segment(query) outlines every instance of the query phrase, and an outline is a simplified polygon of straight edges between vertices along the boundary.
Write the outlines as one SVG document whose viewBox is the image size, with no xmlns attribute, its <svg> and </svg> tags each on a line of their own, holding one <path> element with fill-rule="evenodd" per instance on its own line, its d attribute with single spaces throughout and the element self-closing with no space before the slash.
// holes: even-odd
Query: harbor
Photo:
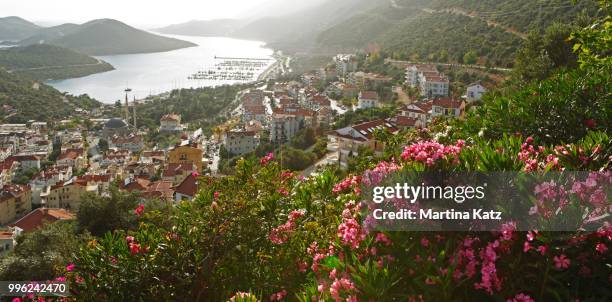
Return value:
<svg viewBox="0 0 612 302">
<path fill-rule="evenodd" d="M 269 67 L 275 63 L 275 60 L 271 58 L 257 58 L 235 57 L 224 57 L 214 56 L 215 61 L 214 65 L 204 68 L 187 77 L 190 80 L 221 81 L 232 81 L 247 82 L 256 81 L 259 75 L 266 71 Z"/>
</svg>

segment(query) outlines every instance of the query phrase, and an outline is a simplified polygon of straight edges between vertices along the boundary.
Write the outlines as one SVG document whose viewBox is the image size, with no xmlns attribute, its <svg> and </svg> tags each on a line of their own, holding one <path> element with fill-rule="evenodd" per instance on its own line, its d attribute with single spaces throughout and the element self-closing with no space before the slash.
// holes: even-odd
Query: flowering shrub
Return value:
<svg viewBox="0 0 612 302">
<path fill-rule="evenodd" d="M 378 301 L 391 300 L 414 301 L 481 301 L 485 300 L 516 301 L 582 300 L 609 295 L 609 264 L 612 227 L 607 224 L 594 233 L 517 232 L 515 223 L 507 223 L 497 232 L 480 233 L 458 232 L 380 232 L 367 227 L 363 220 L 361 186 L 375 186 L 392 173 L 409 169 L 482 171 L 525 170 L 525 158 L 537 160 L 537 171 L 548 171 L 547 156 L 558 153 L 557 169 L 572 168 L 574 163 L 583 164 L 573 151 L 565 154 L 554 147 L 536 147 L 535 142 L 518 136 L 508 136 L 498 141 L 448 142 L 418 141 L 405 147 L 400 161 L 382 161 L 361 172 L 338 179 L 330 170 L 307 180 L 281 169 L 268 155 L 260 161 L 239 161 L 234 177 L 202 180 L 203 187 L 194 201 L 180 203 L 168 217 L 140 206 L 129 211 L 141 221 L 138 228 L 127 232 L 116 231 L 84 245 L 73 261 L 57 273 L 70 280 L 74 297 L 97 297 L 102 300 L 286 301 Z M 601 192 L 593 184 L 610 184 L 610 172 L 598 172 L 565 184 L 542 183 L 537 187 L 536 214 L 551 215 L 565 203 L 578 203 L 584 206 L 609 205 L 607 191 Z M 600 157 L 609 155 L 610 142 L 606 135 L 596 134 L 578 144 L 563 147 L 592 155 L 588 165 L 596 172 L 609 164 Z"/>
</svg>

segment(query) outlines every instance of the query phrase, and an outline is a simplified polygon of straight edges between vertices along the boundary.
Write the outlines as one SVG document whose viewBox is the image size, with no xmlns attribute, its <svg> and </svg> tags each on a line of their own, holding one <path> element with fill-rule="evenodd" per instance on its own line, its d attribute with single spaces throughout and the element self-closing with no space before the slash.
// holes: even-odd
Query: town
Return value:
<svg viewBox="0 0 612 302">
<path fill-rule="evenodd" d="M 392 61 L 393 65 L 405 72 L 399 83 L 387 75 L 359 70 L 357 54 L 337 54 L 328 65 L 304 73 L 296 80 L 285 81 L 270 79 L 238 93 L 236 107 L 231 110 L 231 117 L 210 136 L 203 135 L 202 129 L 188 131 L 179 114 L 169 112 L 161 117 L 156 131 L 177 139 L 173 146 L 164 147 L 146 140 L 144 131 L 137 125 L 136 105 L 129 102 L 127 89 L 121 117 L 104 116 L 100 113 L 77 110 L 74 116 L 87 121 L 89 128 L 82 123 L 74 127 L 64 127 L 74 120 L 62 120 L 52 127 L 45 122 L 32 121 L 25 124 L 0 124 L 0 178 L 2 189 L 0 196 L 0 224 L 6 226 L 0 237 L 3 254 L 12 248 L 18 235 L 35 230 L 43 224 L 58 220 L 73 219 L 81 201 L 87 194 L 108 195 L 112 185 L 121 191 L 137 194 L 140 198 L 175 203 L 194 198 L 198 190 L 198 175 L 221 176 L 228 171 L 221 166 L 230 159 L 252 154 L 263 145 L 268 145 L 271 151 L 280 150 L 282 166 L 282 146 L 307 133 L 317 141 L 320 150 L 306 167 L 286 165 L 286 169 L 301 170 L 303 176 L 315 175 L 317 170 L 329 165 L 346 168 L 351 159 L 366 151 L 381 153 L 385 146 L 377 140 L 377 133 L 386 132 L 393 135 L 414 128 L 424 128 L 435 118 L 456 118 L 464 114 L 467 105 L 479 101 L 487 90 L 480 82 L 470 83 L 460 97 L 453 97 L 448 77 L 438 70 L 437 65 Z M 334 129 L 334 121 L 348 113 L 374 110 L 386 107 L 394 108 L 390 117 L 356 121 L 349 125 Z M 306 142 L 304 149 L 314 149 L 313 142 Z M 270 77 L 282 78 L 279 70 Z M 404 97 L 399 101 L 397 91 Z"/>
</svg>

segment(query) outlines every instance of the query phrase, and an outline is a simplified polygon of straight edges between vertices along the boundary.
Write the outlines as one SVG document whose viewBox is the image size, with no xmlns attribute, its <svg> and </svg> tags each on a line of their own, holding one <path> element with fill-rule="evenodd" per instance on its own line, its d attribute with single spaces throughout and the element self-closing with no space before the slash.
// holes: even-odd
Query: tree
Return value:
<svg viewBox="0 0 612 302">
<path fill-rule="evenodd" d="M 97 194 L 87 194 L 82 197 L 77 216 L 77 226 L 79 232 L 87 231 L 96 236 L 103 236 L 106 232 L 118 229 L 126 229 L 135 226 L 136 218 L 131 211 L 138 205 L 138 197 L 134 194 L 128 194 L 121 192 L 115 187 L 111 187 L 110 196 L 105 197 Z"/>
<path fill-rule="evenodd" d="M 101 152 L 106 152 L 109 148 L 109 144 L 107 140 L 102 138 L 101 138 L 98 143 L 98 147 Z"/>
<path fill-rule="evenodd" d="M 546 53 L 552 62 L 554 68 L 564 67 L 575 68 L 577 65 L 577 57 L 572 49 L 572 45 L 569 41 L 569 38 L 573 29 L 570 25 L 559 23 L 554 23 L 545 30 L 543 38 L 543 43 Z"/>
<path fill-rule="evenodd" d="M 80 238 L 87 238 L 87 236 L 76 236 L 74 232 L 75 227 L 74 222 L 68 221 L 59 221 L 54 223 L 48 224 L 38 230 L 19 236 L 14 250 L 0 261 L 0 280 L 52 280 L 55 276 L 55 269 L 66 265 L 70 258 L 79 247 Z"/>
<path fill-rule="evenodd" d="M 478 59 L 478 56 L 475 51 L 471 50 L 467 52 L 466 52 L 463 57 L 463 63 L 465 64 L 472 65 L 476 63 Z"/>
</svg>

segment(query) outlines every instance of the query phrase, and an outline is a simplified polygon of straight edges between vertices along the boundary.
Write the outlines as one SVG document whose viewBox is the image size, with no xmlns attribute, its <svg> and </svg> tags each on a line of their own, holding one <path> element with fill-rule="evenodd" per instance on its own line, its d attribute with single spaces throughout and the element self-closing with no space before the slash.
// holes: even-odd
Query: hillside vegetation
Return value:
<svg viewBox="0 0 612 302">
<path fill-rule="evenodd" d="M 0 121 L 8 123 L 24 123 L 29 120 L 46 121 L 57 121 L 71 116 L 77 107 L 89 110 L 101 106 L 100 103 L 86 96 L 72 97 L 74 96 L 66 96 L 58 91 L 51 87 L 21 76 L 9 73 L 0 68 L 0 107 Z"/>
<path fill-rule="evenodd" d="M 0 50 L 0 65 L 10 71 L 40 80 L 73 78 L 101 72 L 108 71 L 114 69 L 111 65 L 105 62 L 75 51 L 53 45 L 41 44 L 36 44 L 23 47 L 15 47 L 4 50 Z"/>
</svg>

